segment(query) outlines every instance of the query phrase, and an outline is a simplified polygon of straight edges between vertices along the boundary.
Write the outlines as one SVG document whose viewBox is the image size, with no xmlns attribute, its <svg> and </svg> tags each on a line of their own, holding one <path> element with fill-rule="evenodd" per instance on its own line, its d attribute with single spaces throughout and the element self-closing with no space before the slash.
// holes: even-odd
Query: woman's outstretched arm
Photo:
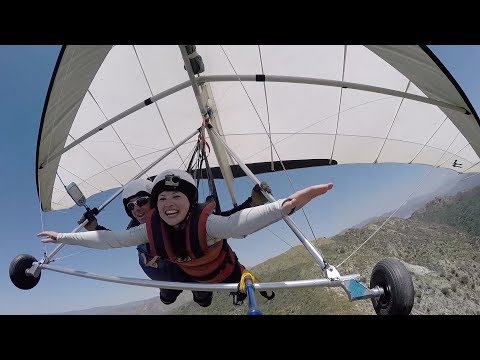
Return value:
<svg viewBox="0 0 480 360">
<path fill-rule="evenodd" d="M 36 235 L 42 238 L 41 241 L 45 243 L 62 243 L 74 245 L 78 245 L 91 248 L 102 249 L 106 249 L 124 247 L 140 245 L 140 244 L 148 242 L 148 238 L 146 234 L 146 226 L 144 224 L 122 231 L 110 231 L 106 230 L 98 231 L 92 231 L 72 233 L 60 233 L 53 231 L 44 231 Z"/>
<path fill-rule="evenodd" d="M 274 202 L 252 208 L 242 210 L 227 217 L 223 217 L 211 214 L 207 220 L 207 233 L 210 239 L 218 240 L 230 238 L 242 238 L 280 220 L 285 216 L 291 214 L 295 211 L 301 208 L 316 197 L 322 195 L 334 187 L 332 183 L 311 186 L 296 192 L 286 199 L 281 199 Z"/>
</svg>

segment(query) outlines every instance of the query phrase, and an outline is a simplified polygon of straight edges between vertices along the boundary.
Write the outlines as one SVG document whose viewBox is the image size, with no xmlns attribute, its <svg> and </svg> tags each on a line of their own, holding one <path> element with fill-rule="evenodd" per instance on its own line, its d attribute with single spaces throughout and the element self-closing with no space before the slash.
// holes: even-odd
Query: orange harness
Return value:
<svg viewBox="0 0 480 360">
<path fill-rule="evenodd" d="M 153 259 L 146 264 L 154 263 L 159 256 L 175 263 L 187 274 L 192 277 L 195 281 L 207 283 L 220 283 L 231 275 L 235 267 L 237 260 L 235 255 L 225 239 L 216 243 L 210 247 L 207 245 L 206 222 L 208 217 L 215 208 L 215 202 L 210 202 L 196 205 L 187 220 L 183 230 L 177 230 L 162 221 L 157 211 L 153 210 L 147 217 L 146 227 L 150 246 L 150 254 Z"/>
</svg>

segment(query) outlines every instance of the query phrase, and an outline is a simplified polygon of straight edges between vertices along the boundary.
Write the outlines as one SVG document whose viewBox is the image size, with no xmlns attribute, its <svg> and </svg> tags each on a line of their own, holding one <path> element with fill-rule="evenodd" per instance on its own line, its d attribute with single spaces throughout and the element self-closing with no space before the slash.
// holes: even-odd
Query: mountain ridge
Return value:
<svg viewBox="0 0 480 360">
<path fill-rule="evenodd" d="M 450 196 L 436 197 L 406 219 L 398 217 L 379 217 L 360 228 L 352 227 L 332 237 L 315 240 L 312 244 L 321 250 L 325 260 L 337 267 L 342 275 L 358 273 L 362 282 L 368 285 L 371 271 L 376 263 L 386 257 L 393 257 L 402 261 L 412 276 L 415 288 L 415 301 L 412 314 L 480 314 L 480 236 L 476 234 L 476 219 L 480 219 L 480 186 Z M 350 302 L 342 288 L 317 287 L 301 289 L 277 289 L 275 299 L 267 301 L 262 297 L 256 296 L 258 306 L 264 314 L 290 315 L 325 315 L 329 314 L 370 315 L 375 314 L 370 300 L 365 300 Z M 246 313 L 246 305 L 234 306 L 228 292 L 215 292 L 211 307 L 203 308 L 191 301 L 191 291 L 184 291 L 182 300 L 159 310 L 156 306 L 160 303 L 158 297 L 129 304 L 122 304 L 122 309 L 102 309 L 118 314 L 214 315 L 240 315 Z M 324 275 L 303 246 L 299 245 L 250 269 L 260 282 L 269 282 L 319 278 Z M 442 223 L 438 219 L 456 218 L 452 224 Z M 349 255 L 357 251 L 354 256 L 345 261 Z M 374 237 L 365 243 L 374 232 Z"/>
</svg>

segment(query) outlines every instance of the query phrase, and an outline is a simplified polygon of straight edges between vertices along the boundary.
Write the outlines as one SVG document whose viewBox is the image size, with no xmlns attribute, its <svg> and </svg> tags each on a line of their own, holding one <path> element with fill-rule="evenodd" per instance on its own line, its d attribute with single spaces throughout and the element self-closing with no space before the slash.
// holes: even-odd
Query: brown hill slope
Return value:
<svg viewBox="0 0 480 360">
<path fill-rule="evenodd" d="M 342 275 L 357 273 L 361 274 L 363 282 L 369 283 L 371 270 L 376 263 L 386 257 L 396 257 L 404 262 L 412 275 L 415 288 L 415 302 L 412 314 L 480 314 L 480 282 L 478 274 L 480 267 L 480 237 L 461 232 L 447 225 L 395 218 L 388 221 L 383 228 L 354 255 L 338 269 Z M 350 302 L 342 288 L 276 289 L 276 298 L 268 302 L 257 294 L 257 303 L 264 314 L 294 314 L 299 315 L 322 314 L 375 314 L 369 300 Z M 256 266 L 250 270 L 263 282 L 319 278 L 322 272 L 302 246 L 297 246 L 283 254 Z M 362 229 L 353 229 L 329 239 L 323 239 L 315 242 L 317 249 L 320 242 L 325 243 L 319 247 L 326 260 L 336 266 L 349 255 L 381 225 L 385 219 L 378 219 Z M 212 305 L 208 308 L 202 308 L 193 303 L 188 303 L 173 310 L 171 314 L 244 314 L 247 309 L 246 305 L 233 306 L 231 297 L 226 292 L 216 292 Z"/>
</svg>

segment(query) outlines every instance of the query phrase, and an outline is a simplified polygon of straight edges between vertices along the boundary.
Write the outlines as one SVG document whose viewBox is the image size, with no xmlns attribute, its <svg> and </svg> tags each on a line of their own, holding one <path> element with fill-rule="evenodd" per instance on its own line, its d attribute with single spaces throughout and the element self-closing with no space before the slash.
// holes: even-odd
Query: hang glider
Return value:
<svg viewBox="0 0 480 360">
<path fill-rule="evenodd" d="M 479 172 L 480 129 L 478 116 L 463 92 L 447 71 L 427 48 L 418 46 L 196 46 L 206 70 L 194 79 L 205 89 L 202 93 L 204 105 L 213 109 L 217 131 L 237 155 L 257 173 L 279 169 L 280 158 L 290 168 L 333 164 L 397 162 L 438 166 L 461 172 Z M 122 186 L 159 156 L 201 125 L 202 118 L 178 46 L 66 46 L 61 51 L 49 91 L 40 126 L 36 161 L 38 194 L 44 211 L 63 209 L 74 205 L 62 183 L 76 182 L 86 197 Z M 174 151 L 162 164 L 149 170 L 148 175 L 155 175 L 163 168 L 185 166 L 191 146 L 187 144 Z M 224 162 L 233 167 L 233 176 L 243 174 L 229 157 L 225 156 Z M 217 177 L 221 177 L 217 160 L 212 158 L 210 166 Z"/>
<path fill-rule="evenodd" d="M 459 173 L 478 172 L 480 168 L 480 120 L 463 91 L 446 69 L 426 46 L 369 45 L 307 46 L 252 45 L 232 46 L 173 46 L 131 45 L 101 46 L 69 45 L 62 48 L 52 78 L 40 123 L 36 159 L 36 177 L 38 194 L 43 211 L 66 209 L 76 205 L 66 190 L 66 184 L 75 183 L 87 198 L 104 191 L 120 188 L 138 176 L 152 176 L 167 168 L 186 168 L 195 141 L 192 137 L 207 117 L 212 128 L 206 136 L 216 157 L 208 157 L 213 177 L 224 178 L 234 204 L 234 178 L 286 169 L 359 163 L 392 163 L 423 164 L 450 169 Z M 361 292 L 339 280 L 353 299 L 380 296 L 384 292 L 360 287 Z M 379 265 L 381 283 L 397 264 L 388 261 Z M 311 250 L 316 260 L 323 264 L 323 258 Z M 325 281 L 340 279 L 336 273 Z M 29 268 L 33 260 L 28 257 Z"/>
</svg>

